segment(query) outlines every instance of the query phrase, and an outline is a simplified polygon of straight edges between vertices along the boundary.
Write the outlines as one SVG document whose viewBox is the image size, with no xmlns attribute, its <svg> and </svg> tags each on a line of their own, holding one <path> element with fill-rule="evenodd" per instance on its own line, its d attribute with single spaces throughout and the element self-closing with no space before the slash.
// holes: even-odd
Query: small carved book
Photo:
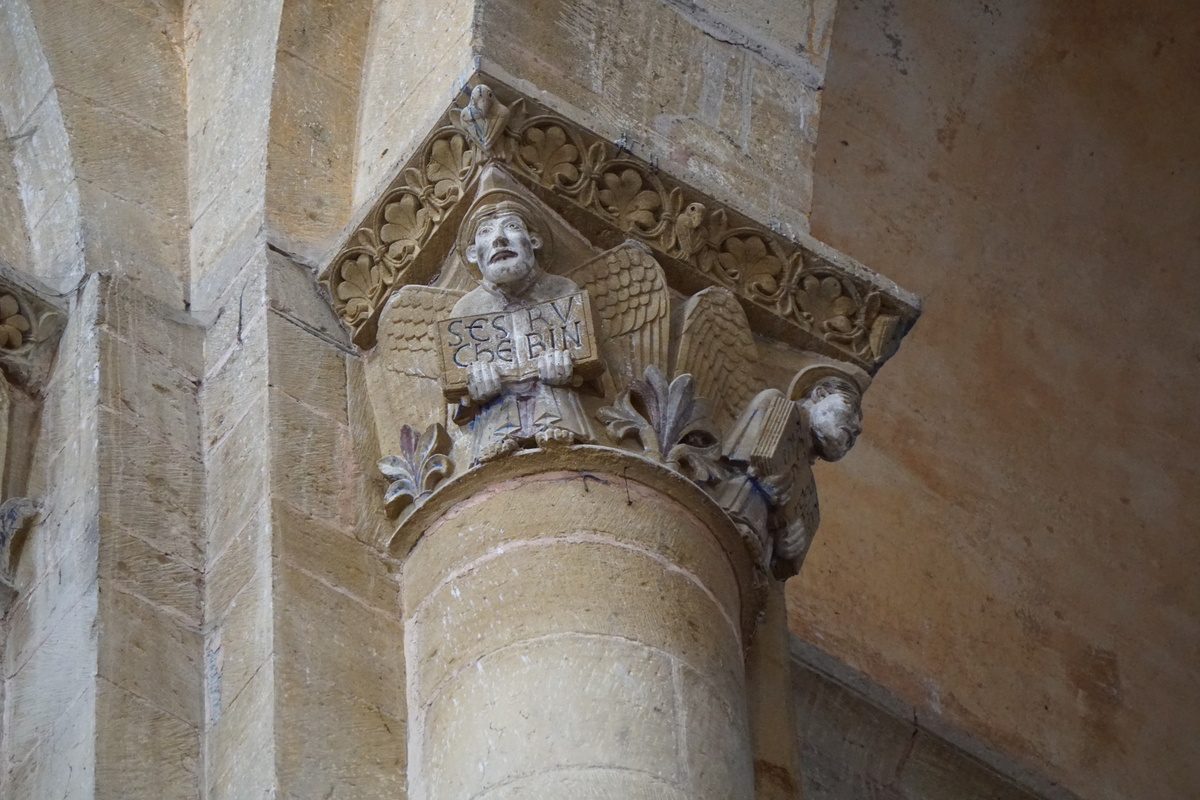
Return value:
<svg viewBox="0 0 1200 800">
<path fill-rule="evenodd" d="M 781 394 L 771 399 L 762 410 L 758 425 L 758 433 L 748 460 L 758 474 L 764 476 L 789 474 L 800 459 L 806 459 L 806 433 L 797 404 Z"/>
<path fill-rule="evenodd" d="M 442 388 L 448 400 L 466 395 L 469 366 L 480 361 L 494 364 L 502 378 L 515 381 L 538 375 L 538 357 L 549 351 L 565 351 L 571 354 L 576 376 L 585 380 L 599 375 L 604 369 L 598 350 L 589 295 L 585 290 L 574 294 L 507 312 L 496 312 L 439 320 L 437 327 L 442 366 Z"/>
</svg>

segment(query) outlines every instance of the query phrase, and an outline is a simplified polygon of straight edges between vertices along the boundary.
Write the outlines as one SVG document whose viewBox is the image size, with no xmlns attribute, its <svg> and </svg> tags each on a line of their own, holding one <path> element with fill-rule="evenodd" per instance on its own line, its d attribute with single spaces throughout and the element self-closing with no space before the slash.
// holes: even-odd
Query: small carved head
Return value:
<svg viewBox="0 0 1200 800">
<path fill-rule="evenodd" d="M 813 455 L 829 462 L 838 461 L 849 452 L 861 431 L 861 392 L 851 380 L 839 377 L 825 377 L 815 383 L 798 402 L 802 410 L 807 414 L 813 439 Z"/>
<path fill-rule="evenodd" d="M 861 431 L 863 394 L 871 382 L 870 375 L 857 367 L 810 353 L 809 361 L 794 377 L 788 391 L 788 397 L 796 402 L 808 420 L 812 438 L 810 457 L 832 462 L 843 458 L 854 445 Z"/>
<path fill-rule="evenodd" d="M 517 208 L 509 208 L 510 203 L 496 206 L 494 213 L 480 215 L 471 221 L 474 227 L 473 242 L 465 248 L 465 257 L 468 262 L 476 266 L 484 280 L 504 288 L 525 282 L 537 269 L 535 251 L 541 247 L 543 241 L 536 230 L 532 230 L 524 217 Z"/>
</svg>

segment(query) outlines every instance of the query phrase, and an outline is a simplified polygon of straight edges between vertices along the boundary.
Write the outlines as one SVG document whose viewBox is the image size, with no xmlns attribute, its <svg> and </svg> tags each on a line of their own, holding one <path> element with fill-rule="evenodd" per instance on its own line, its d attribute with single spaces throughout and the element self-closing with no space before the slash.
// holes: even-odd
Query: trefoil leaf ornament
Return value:
<svg viewBox="0 0 1200 800">
<path fill-rule="evenodd" d="M 442 424 L 434 422 L 420 436 L 412 426 L 406 424 L 402 427 L 399 438 L 400 454 L 387 456 L 379 460 L 378 467 L 382 474 L 392 481 L 384 495 L 385 508 L 390 516 L 407 516 L 429 496 L 439 483 L 453 473 L 454 465 L 449 456 L 451 445 L 450 437 Z"/>
</svg>

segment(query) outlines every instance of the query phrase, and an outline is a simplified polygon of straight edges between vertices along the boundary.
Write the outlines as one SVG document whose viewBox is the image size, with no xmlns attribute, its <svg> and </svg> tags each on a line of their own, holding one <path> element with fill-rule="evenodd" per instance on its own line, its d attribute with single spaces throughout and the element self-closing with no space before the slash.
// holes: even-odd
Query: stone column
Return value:
<svg viewBox="0 0 1200 800">
<path fill-rule="evenodd" d="M 753 768 L 747 717 L 743 648 L 760 601 L 747 548 L 719 508 L 698 487 L 656 464 L 602 448 L 571 448 L 569 459 L 546 451 L 523 454 L 468 474 L 469 480 L 443 488 L 411 523 L 424 529 L 406 561 L 402 577 L 409 707 L 409 796 L 417 800 L 549 797 L 593 798 L 752 798 Z"/>
</svg>

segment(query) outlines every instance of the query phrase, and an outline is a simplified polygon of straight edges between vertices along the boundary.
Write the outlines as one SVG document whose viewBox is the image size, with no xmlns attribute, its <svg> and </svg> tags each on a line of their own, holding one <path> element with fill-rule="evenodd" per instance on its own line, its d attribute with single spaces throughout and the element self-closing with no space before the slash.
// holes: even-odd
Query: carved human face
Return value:
<svg viewBox="0 0 1200 800">
<path fill-rule="evenodd" d="M 819 386 L 814 388 L 811 396 L 803 401 L 802 405 L 807 410 L 817 456 L 831 462 L 839 460 L 849 452 L 861 431 L 861 410 L 859 402 L 843 392 Z"/>
<path fill-rule="evenodd" d="M 521 216 L 515 213 L 504 213 L 483 219 L 476 227 L 473 244 L 466 248 L 467 259 L 478 266 L 485 280 L 500 286 L 512 286 L 528 279 L 536 267 L 535 250 L 542 245 L 537 235 L 530 232 Z"/>
</svg>

